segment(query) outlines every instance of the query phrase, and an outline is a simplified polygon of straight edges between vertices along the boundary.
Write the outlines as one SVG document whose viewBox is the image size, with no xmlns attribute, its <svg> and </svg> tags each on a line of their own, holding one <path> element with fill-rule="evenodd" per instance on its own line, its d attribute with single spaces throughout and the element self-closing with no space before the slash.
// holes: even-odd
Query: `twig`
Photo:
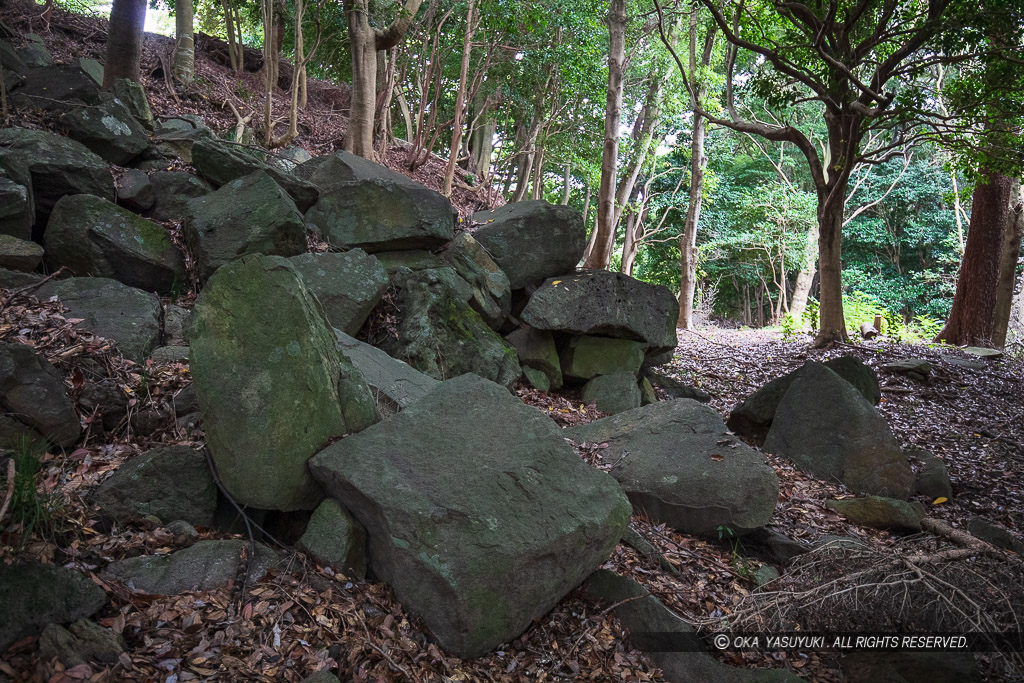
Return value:
<svg viewBox="0 0 1024 683">
<path fill-rule="evenodd" d="M 38 282 L 11 291 L 11 296 L 12 296 L 35 289 L 39 287 L 48 281 L 56 277 L 66 270 L 66 267 L 62 266 L 56 271 Z"/>
</svg>

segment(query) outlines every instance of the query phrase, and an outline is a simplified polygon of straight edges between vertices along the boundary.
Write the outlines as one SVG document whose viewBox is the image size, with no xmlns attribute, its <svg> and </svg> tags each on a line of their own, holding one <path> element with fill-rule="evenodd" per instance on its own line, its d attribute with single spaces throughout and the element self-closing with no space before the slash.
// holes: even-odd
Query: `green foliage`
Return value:
<svg viewBox="0 0 1024 683">
<path fill-rule="evenodd" d="M 795 339 L 799 335 L 800 330 L 792 314 L 788 312 L 783 317 L 781 324 L 781 330 L 784 340 L 790 341 Z"/>
<path fill-rule="evenodd" d="M 34 533 L 46 538 L 52 536 L 58 529 L 60 505 L 56 497 L 39 491 L 42 450 L 26 442 L 9 454 L 15 469 L 12 498 L 5 519 L 0 521 L 8 531 L 17 527 L 24 544 Z M 7 480 L 8 471 L 6 462 L 0 473 L 0 491 L 6 492 L 11 485 Z"/>
</svg>

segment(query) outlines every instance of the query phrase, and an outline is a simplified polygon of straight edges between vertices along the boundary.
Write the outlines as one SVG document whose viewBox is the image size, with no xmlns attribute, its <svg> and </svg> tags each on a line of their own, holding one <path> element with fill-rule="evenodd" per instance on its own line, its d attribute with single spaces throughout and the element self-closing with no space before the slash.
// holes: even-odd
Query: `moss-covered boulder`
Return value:
<svg viewBox="0 0 1024 683">
<path fill-rule="evenodd" d="M 186 279 L 184 260 L 165 228 L 109 201 L 92 195 L 81 194 L 62 197 L 53 208 L 44 236 L 47 262 L 54 268 L 65 267 L 75 275 L 113 278 L 129 286 L 167 295 L 175 285 L 182 286 Z"/>
<path fill-rule="evenodd" d="M 219 187 L 259 171 L 266 173 L 282 188 L 286 191 L 300 211 L 305 212 L 317 202 L 319 191 L 315 186 L 289 172 L 278 169 L 255 156 L 251 150 L 213 136 L 200 136 L 192 146 L 191 154 L 192 162 L 198 173 L 214 185 Z"/>
<path fill-rule="evenodd" d="M 379 251 L 374 253 L 375 258 L 383 265 L 390 276 L 395 276 L 400 269 L 406 268 L 413 271 L 442 268 L 450 265 L 444 259 L 429 251 L 418 249 L 413 250 Z"/>
<path fill-rule="evenodd" d="M 41 659 L 48 662 L 56 660 L 68 668 L 91 663 L 114 664 L 126 649 L 126 645 L 122 637 L 114 632 L 86 619 L 81 619 L 71 624 L 69 630 L 58 624 L 50 624 L 43 631 L 39 640 L 39 654 Z"/>
<path fill-rule="evenodd" d="M 354 336 L 380 301 L 389 284 L 388 273 L 378 261 L 361 250 L 356 249 L 342 253 L 316 253 L 302 254 L 289 259 L 302 278 L 305 285 L 319 300 L 331 326 Z"/>
<path fill-rule="evenodd" d="M 125 356 L 138 363 L 143 363 L 150 353 L 160 343 L 160 301 L 155 294 L 131 287 L 110 278 L 74 277 L 63 280 L 47 282 L 37 290 L 37 296 L 44 298 L 56 296 L 68 310 L 65 317 L 82 319 L 78 326 L 82 329 L 115 342 Z"/>
<path fill-rule="evenodd" d="M 578 335 L 595 335 L 640 341 L 647 345 L 648 356 L 675 349 L 678 305 L 674 295 L 667 287 L 645 283 L 623 274 L 606 271 L 588 271 L 583 273 L 548 279 L 531 297 L 521 316 L 522 321 L 538 329 L 563 332 Z"/>
<path fill-rule="evenodd" d="M 921 504 L 879 496 L 867 496 L 862 498 L 841 499 L 828 501 L 826 505 L 857 525 L 879 529 L 909 533 L 921 532 L 921 522 L 925 511 Z"/>
<path fill-rule="evenodd" d="M 516 350 L 521 364 L 524 369 L 529 369 L 543 374 L 546 379 L 548 388 L 555 389 L 561 388 L 563 379 L 560 360 L 552 334 L 546 331 L 536 330 L 528 326 L 521 326 L 504 337 Z M 531 377 L 531 383 L 536 384 Z M 531 373 L 526 373 L 529 378 Z"/>
<path fill-rule="evenodd" d="M 481 245 L 469 233 L 460 233 L 448 245 L 444 253 L 445 258 L 462 278 L 472 286 L 471 307 L 479 313 L 486 323 L 494 329 L 500 328 L 509 315 L 511 304 L 511 290 L 508 278 Z"/>
<path fill-rule="evenodd" d="M 472 224 L 478 226 L 473 233 L 475 240 L 479 242 L 508 278 L 512 289 L 520 289 L 540 282 L 547 278 L 573 272 L 583 255 L 586 245 L 586 231 L 581 215 L 573 208 L 537 200 L 510 203 L 496 209 L 477 212 L 472 217 Z"/>
<path fill-rule="evenodd" d="M 34 562 L 21 562 L 11 565 L 0 563 L 0 603 L 3 607 L 3 617 L 0 621 L 0 652 L 21 638 L 40 632 L 45 625 L 52 623 L 65 623 L 92 616 L 107 603 L 107 594 L 87 577 L 76 571 L 49 564 Z"/>
<path fill-rule="evenodd" d="M 637 341 L 584 335 L 573 337 L 560 355 L 562 372 L 564 376 L 582 380 L 588 380 L 599 375 L 609 375 L 620 372 L 627 372 L 636 375 L 639 371 L 644 358 L 645 344 Z"/>
<path fill-rule="evenodd" d="M 212 193 L 215 189 L 208 182 L 193 174 L 181 171 L 155 171 L 148 176 L 154 193 L 154 201 L 151 215 L 155 220 L 164 221 L 185 221 L 189 215 L 188 204 L 190 200 Z"/>
<path fill-rule="evenodd" d="M 586 404 L 595 404 L 600 411 L 609 414 L 615 414 L 641 407 L 642 398 L 635 374 L 627 371 L 622 371 L 606 375 L 598 375 L 589 380 L 583 387 L 581 394 L 582 401 Z"/>
<path fill-rule="evenodd" d="M 335 500 L 327 498 L 314 511 L 302 536 L 296 546 L 321 564 L 328 565 L 350 577 L 357 578 L 365 578 L 367 563 L 367 541 L 365 528 L 357 521 Z"/>
<path fill-rule="evenodd" d="M 607 558 L 629 521 L 629 504 L 612 478 L 588 466 L 573 453 L 550 418 L 523 403 L 500 386 L 471 374 L 444 382 L 419 401 L 377 425 L 328 446 L 311 460 L 309 467 L 331 497 L 338 499 L 368 530 L 371 569 L 391 586 L 404 605 L 420 616 L 445 650 L 459 657 L 474 657 L 519 635 Z"/>
<path fill-rule="evenodd" d="M 77 440 L 81 433 L 81 425 L 73 404 L 66 391 L 62 376 L 45 358 L 35 352 L 33 348 L 17 342 L 0 344 L 0 405 L 55 444 L 61 446 L 69 446 Z"/>
<path fill-rule="evenodd" d="M 192 245 L 200 276 L 205 281 L 222 265 L 246 255 L 261 254 L 289 257 L 304 253 L 306 249 L 305 229 L 301 215 L 287 193 L 266 172 L 258 171 L 250 175 L 231 181 L 213 193 L 189 200 L 186 233 Z"/>
<path fill-rule="evenodd" d="M 663 522 L 685 533 L 717 538 L 720 527 L 727 527 L 738 536 L 766 524 L 775 510 L 779 487 L 775 472 L 756 451 L 729 435 L 717 412 L 712 408 L 687 399 L 656 403 L 562 431 L 575 442 L 609 443 L 601 452 L 606 465 L 614 465 L 611 473 L 620 483 L 632 502 L 636 513 L 645 515 L 657 523 Z"/>
<path fill-rule="evenodd" d="M 80 142 L 108 162 L 120 165 L 125 165 L 146 150 L 150 143 L 146 131 L 118 98 L 112 98 L 96 106 L 75 108 L 63 115 L 59 121 L 68 131 L 69 137 Z"/>
<path fill-rule="evenodd" d="M 196 302 L 191 339 L 191 368 L 196 395 L 203 416 L 208 446 L 225 487 L 239 503 L 263 509 L 285 510 L 314 509 L 320 502 L 321 492 L 306 470 L 306 461 L 328 440 L 363 428 L 377 418 L 371 395 L 356 368 L 337 350 L 333 333 L 318 302 L 304 285 L 299 274 L 285 258 L 251 255 L 224 266 L 212 276 Z"/>
<path fill-rule="evenodd" d="M 419 271 L 403 279 L 398 305 L 401 312 L 397 338 L 387 340 L 382 346 L 388 353 L 436 379 L 445 379 L 471 372 L 506 386 L 510 385 L 522 374 L 515 349 L 490 328 L 468 304 L 470 287 L 450 268 Z"/>
<path fill-rule="evenodd" d="M 48 217 L 55 203 L 62 197 L 69 194 L 91 194 L 111 200 L 115 198 L 114 181 L 106 162 L 79 142 L 46 131 L 17 128 L 0 129 L 1 165 L 17 164 L 26 169 L 30 175 L 37 222 L 42 221 Z"/>
<path fill-rule="evenodd" d="M 211 527 L 217 504 L 217 490 L 204 454 L 185 446 L 156 447 L 127 461 L 109 478 L 98 487 L 92 498 L 105 514 L 118 520 L 128 520 L 135 517 L 153 516 L 166 523 L 181 519 L 194 525 Z"/>
</svg>

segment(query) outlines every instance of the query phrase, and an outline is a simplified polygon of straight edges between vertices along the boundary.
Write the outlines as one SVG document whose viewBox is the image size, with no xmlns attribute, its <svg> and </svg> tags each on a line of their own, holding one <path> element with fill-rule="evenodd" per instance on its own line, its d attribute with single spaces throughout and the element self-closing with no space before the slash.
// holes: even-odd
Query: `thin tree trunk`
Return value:
<svg viewBox="0 0 1024 683">
<path fill-rule="evenodd" d="M 993 342 L 994 317 L 1004 231 L 1006 227 L 1012 181 L 1009 177 L 997 172 L 988 172 L 975 188 L 966 244 L 951 312 L 942 331 L 936 336 L 936 341 L 945 341 L 950 344 L 987 346 Z"/>
<path fill-rule="evenodd" d="M 609 83 L 607 93 L 601 179 L 598 197 L 597 234 L 594 246 L 585 264 L 588 269 L 604 269 L 608 267 L 615 239 L 614 224 L 614 194 L 616 183 L 618 146 L 621 117 L 625 52 L 626 0 L 610 0 L 610 8 L 608 19 L 610 41 L 609 46 Z"/>
<path fill-rule="evenodd" d="M 1001 253 L 999 279 L 997 284 L 996 303 L 994 312 L 993 345 L 1002 349 L 1006 343 L 1013 299 L 1013 292 L 1016 281 L 1016 268 L 1019 257 L 1024 226 L 1024 197 L 1019 179 L 1013 179 L 1010 194 L 1010 202 Z"/>
<path fill-rule="evenodd" d="M 117 79 L 125 78 L 138 83 L 140 72 L 140 63 L 143 44 L 146 0 L 113 0 L 109 24 L 103 84 L 103 90 L 109 90 Z"/>
<path fill-rule="evenodd" d="M 454 116 L 452 140 L 448 163 L 442 185 L 441 193 L 446 196 L 451 196 L 455 170 L 462 144 L 463 128 L 468 72 L 472 48 L 472 41 L 476 28 L 476 0 L 469 0 L 466 27 L 464 35 L 463 50 Z"/>
<path fill-rule="evenodd" d="M 568 205 L 569 203 L 571 188 L 571 163 L 565 163 L 565 170 L 563 178 L 563 197 L 562 195 L 561 205 Z"/>
<path fill-rule="evenodd" d="M 241 53 L 240 37 L 236 31 L 237 22 L 236 22 L 234 6 L 232 0 L 222 0 L 222 5 L 224 10 L 225 26 L 227 38 L 230 67 L 233 72 L 239 72 L 243 68 Z"/>
<path fill-rule="evenodd" d="M 174 77 L 179 83 L 188 84 L 192 82 L 194 75 L 194 57 L 195 53 L 193 27 L 194 19 L 193 0 L 176 0 L 175 5 L 176 33 L 176 45 L 174 57 Z"/>
<path fill-rule="evenodd" d="M 693 309 L 696 286 L 696 272 L 698 251 L 696 245 L 697 230 L 702 208 L 703 182 L 707 161 L 704 152 L 707 120 L 695 112 L 691 142 L 691 177 L 688 207 L 684 225 L 684 230 L 679 242 L 681 275 L 678 326 L 683 329 L 693 329 Z"/>
<path fill-rule="evenodd" d="M 818 254 L 819 228 L 816 222 L 810 226 L 807 232 L 807 239 L 803 255 L 803 260 L 795 282 L 790 309 L 791 315 L 796 324 L 802 326 L 802 316 L 806 309 L 808 299 L 816 272 L 817 258 Z"/>
<path fill-rule="evenodd" d="M 545 147 L 540 144 L 535 155 L 533 176 L 532 193 L 531 198 L 535 200 L 543 199 L 544 183 L 544 173 Z"/>
</svg>

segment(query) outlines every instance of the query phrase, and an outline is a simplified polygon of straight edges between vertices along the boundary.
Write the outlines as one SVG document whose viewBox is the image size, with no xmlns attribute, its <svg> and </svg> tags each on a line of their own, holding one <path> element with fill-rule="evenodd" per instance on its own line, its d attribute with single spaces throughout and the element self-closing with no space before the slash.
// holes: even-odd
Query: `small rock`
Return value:
<svg viewBox="0 0 1024 683">
<path fill-rule="evenodd" d="M 1004 354 L 1001 350 L 983 347 L 970 346 L 962 349 L 962 352 L 989 360 L 994 360 L 1002 358 Z"/>
<path fill-rule="evenodd" d="M 761 587 L 774 581 L 780 577 L 780 571 L 771 565 L 765 565 L 758 568 L 754 573 L 753 579 L 758 587 Z"/>
<path fill-rule="evenodd" d="M 809 547 L 779 532 L 761 526 L 743 537 L 742 545 L 743 551 L 763 559 L 774 564 L 785 565 L 798 556 L 809 552 Z"/>
<path fill-rule="evenodd" d="M 658 399 L 653 386 L 647 377 L 641 377 L 639 383 L 639 387 L 641 395 L 641 405 L 644 406 L 652 404 L 658 401 Z"/>
<path fill-rule="evenodd" d="M 1024 541 L 1000 526 L 992 523 L 982 518 L 974 517 L 968 524 L 968 530 L 972 535 L 997 547 L 1014 552 L 1024 558 Z"/>
<path fill-rule="evenodd" d="M 932 368 L 931 363 L 923 359 L 903 359 L 884 364 L 880 367 L 884 371 L 899 374 L 904 374 L 916 380 L 923 381 L 930 375 Z"/>
<path fill-rule="evenodd" d="M 671 398 L 685 398 L 695 400 L 702 403 L 709 403 L 711 399 L 711 395 L 699 388 L 683 383 L 669 376 L 654 371 L 648 368 L 642 370 L 643 376 L 650 381 L 653 386 L 661 389 L 667 393 Z"/>
<path fill-rule="evenodd" d="M 46 625 L 52 623 L 65 623 L 92 616 L 107 603 L 107 595 L 101 588 L 79 572 L 54 565 L 35 562 L 22 562 L 11 566 L 0 562 L 0 603 L 3 607 L 3 617 L 0 621 L 0 652 L 5 651 L 9 645 L 26 636 L 36 634 Z"/>
<path fill-rule="evenodd" d="M 179 537 L 186 540 L 195 540 L 199 538 L 199 532 L 190 524 L 183 520 L 175 520 L 166 525 L 166 529 L 174 535 L 176 539 Z"/>
<path fill-rule="evenodd" d="M 540 389 L 537 383 L 536 373 L 541 373 L 544 377 L 549 388 L 557 389 L 561 388 L 563 381 L 560 359 L 551 332 L 536 330 L 528 326 L 522 326 L 505 336 L 506 341 L 516 349 L 521 364 L 528 378 L 534 386 Z"/>
<path fill-rule="evenodd" d="M 921 532 L 921 521 L 924 515 L 924 508 L 918 503 L 912 503 L 902 500 L 876 496 L 868 496 L 863 498 L 833 500 L 826 503 L 827 507 L 843 515 L 853 523 L 862 526 L 885 530 L 913 533 Z"/>
<path fill-rule="evenodd" d="M 922 464 L 916 475 L 914 487 L 914 493 L 933 500 L 940 497 L 950 499 L 954 496 L 947 469 L 944 462 L 932 453 L 922 450 L 915 450 L 908 454 L 919 460 Z"/>
<path fill-rule="evenodd" d="M 190 339 L 192 316 L 192 310 L 172 304 L 167 304 L 164 309 L 164 323 L 163 327 L 165 343 L 169 346 L 187 346 Z"/>
<path fill-rule="evenodd" d="M 62 377 L 57 369 L 31 347 L 17 342 L 0 344 L 0 402 L 5 410 L 16 415 L 18 419 L 36 430 L 51 442 L 64 447 L 74 444 L 81 434 L 81 426 L 74 405 L 68 396 Z"/>
<path fill-rule="evenodd" d="M 156 201 L 156 191 L 147 173 L 138 169 L 125 169 L 116 181 L 117 199 L 119 204 L 137 213 L 141 213 L 152 208 Z"/>
<path fill-rule="evenodd" d="M 120 655 L 126 651 L 126 644 L 121 636 L 87 619 L 81 619 L 71 624 L 70 631 L 57 624 L 50 624 L 43 631 L 39 641 L 39 652 L 41 660 L 49 662 L 55 659 L 68 668 L 90 663 L 111 664 L 116 663 Z"/>
<path fill-rule="evenodd" d="M 323 501 L 313 513 L 305 532 L 297 543 L 297 547 L 311 556 L 318 562 L 325 565 L 330 565 L 347 576 L 361 579 L 365 577 L 367 565 L 366 529 L 357 521 L 339 504 L 335 500 L 328 498 Z"/>
<path fill-rule="evenodd" d="M 394 277 L 400 268 L 407 268 L 412 271 L 442 268 L 448 265 L 442 258 L 428 251 L 422 250 L 400 250 L 396 251 L 378 251 L 373 254 L 385 268 L 390 278 Z"/>
<path fill-rule="evenodd" d="M 586 404 L 595 403 L 598 409 L 610 415 L 638 408 L 641 404 L 641 395 L 636 376 L 633 372 L 624 371 L 611 374 L 595 376 L 584 385 L 582 392 L 582 401 Z"/>
<path fill-rule="evenodd" d="M 180 362 L 188 362 L 190 355 L 190 346 L 176 346 L 167 346 L 159 347 L 153 350 L 148 358 L 156 364 L 166 364 Z"/>
<path fill-rule="evenodd" d="M 0 267 L 14 271 L 29 272 L 33 271 L 40 265 L 43 255 L 43 248 L 34 242 L 24 240 L 5 234 L 0 234 Z"/>
</svg>

